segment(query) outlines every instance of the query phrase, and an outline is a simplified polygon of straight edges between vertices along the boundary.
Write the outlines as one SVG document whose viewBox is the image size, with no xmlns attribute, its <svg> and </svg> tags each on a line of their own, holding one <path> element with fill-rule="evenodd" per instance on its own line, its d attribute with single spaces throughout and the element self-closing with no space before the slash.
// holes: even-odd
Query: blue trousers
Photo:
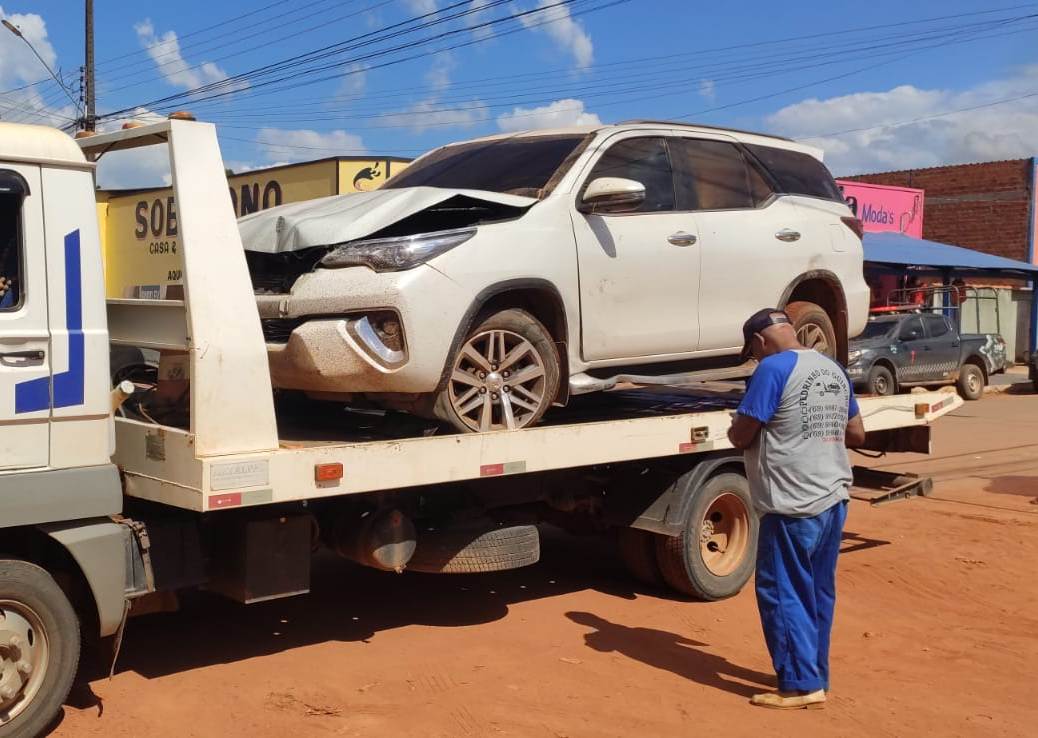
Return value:
<svg viewBox="0 0 1038 738">
<path fill-rule="evenodd" d="M 792 517 L 774 514 L 764 515 L 760 521 L 756 575 L 756 594 L 763 630 L 781 691 L 812 691 L 829 688 L 829 648 L 835 601 L 835 574 L 842 531 L 847 512 L 847 502 L 839 502 L 815 517 Z"/>
</svg>

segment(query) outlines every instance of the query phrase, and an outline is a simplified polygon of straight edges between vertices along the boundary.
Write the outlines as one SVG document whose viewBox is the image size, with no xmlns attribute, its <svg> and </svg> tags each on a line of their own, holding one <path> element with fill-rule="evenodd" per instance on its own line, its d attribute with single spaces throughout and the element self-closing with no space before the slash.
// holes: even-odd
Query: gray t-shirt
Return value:
<svg viewBox="0 0 1038 738">
<path fill-rule="evenodd" d="M 837 502 L 849 499 L 848 489 L 853 479 L 845 443 L 847 420 L 860 412 L 852 388 L 842 367 L 827 357 L 813 350 L 796 350 L 770 355 L 762 361 L 752 377 L 737 412 L 760 421 L 763 426 L 754 444 L 745 451 L 744 458 L 754 504 L 760 515 L 772 513 L 798 517 L 819 515 Z"/>
</svg>

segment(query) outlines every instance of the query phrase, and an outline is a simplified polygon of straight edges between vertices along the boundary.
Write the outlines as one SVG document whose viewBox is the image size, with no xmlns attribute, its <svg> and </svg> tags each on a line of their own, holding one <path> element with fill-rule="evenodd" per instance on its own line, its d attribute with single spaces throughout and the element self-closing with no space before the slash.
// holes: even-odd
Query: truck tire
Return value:
<svg viewBox="0 0 1038 738">
<path fill-rule="evenodd" d="M 662 575 L 656 561 L 656 534 L 638 529 L 625 527 L 618 530 L 617 537 L 618 552 L 625 567 L 634 578 L 643 583 L 654 586 L 660 586 L 664 584 Z"/>
<path fill-rule="evenodd" d="M 530 313 L 519 309 L 508 309 L 486 316 L 466 335 L 450 360 L 446 385 L 436 397 L 433 413 L 436 417 L 450 424 L 460 433 L 475 433 L 493 430 L 514 429 L 536 425 L 558 396 L 561 366 L 558 350 L 550 332 Z M 506 356 L 510 357 L 511 364 L 501 361 Z"/>
<path fill-rule="evenodd" d="M 835 360 L 837 356 L 838 346 L 836 334 L 830 317 L 823 308 L 814 303 L 803 301 L 790 302 L 786 307 L 785 311 L 791 320 L 798 339 L 806 348 L 813 349 Z"/>
<path fill-rule="evenodd" d="M 985 379 L 983 370 L 977 364 L 971 363 L 967 363 L 962 366 L 957 383 L 957 387 L 959 392 L 965 400 L 972 401 L 979 400 L 983 396 L 985 384 Z"/>
<path fill-rule="evenodd" d="M 889 396 L 897 393 L 897 389 L 896 382 L 893 375 L 889 369 L 882 365 L 875 365 L 869 373 L 867 383 L 867 388 L 870 394 L 881 396 Z"/>
<path fill-rule="evenodd" d="M 485 528 L 461 530 L 427 531 L 419 534 L 415 551 L 407 565 L 407 569 L 421 572 L 451 574 L 493 572 L 513 569 L 538 563 L 540 553 L 539 530 L 533 525 L 518 525 L 486 531 Z"/>
<path fill-rule="evenodd" d="M 737 595 L 754 570 L 758 530 L 758 521 L 753 509 L 747 480 L 742 475 L 730 472 L 720 474 L 708 480 L 695 492 L 682 533 L 675 537 L 659 536 L 656 542 L 656 558 L 665 583 L 678 592 L 707 602 Z"/>
<path fill-rule="evenodd" d="M 0 559 L 0 689 L 0 737 L 35 736 L 44 733 L 56 718 L 75 678 L 81 647 L 79 621 L 68 599 L 48 572 L 35 564 L 19 560 Z"/>
</svg>

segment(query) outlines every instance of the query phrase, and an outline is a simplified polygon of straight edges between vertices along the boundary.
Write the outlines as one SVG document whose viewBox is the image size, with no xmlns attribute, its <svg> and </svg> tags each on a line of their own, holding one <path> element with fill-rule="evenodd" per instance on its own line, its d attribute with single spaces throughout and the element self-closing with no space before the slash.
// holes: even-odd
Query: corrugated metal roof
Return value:
<svg viewBox="0 0 1038 738">
<path fill-rule="evenodd" d="M 59 130 L 45 126 L 0 122 L 0 160 L 36 161 L 81 166 L 86 165 L 86 159 L 80 148 L 71 137 Z"/>
<path fill-rule="evenodd" d="M 867 233 L 863 237 L 864 257 L 866 262 L 911 266 L 970 270 L 1023 272 L 1038 276 L 1038 266 L 952 245 L 916 238 L 893 232 Z"/>
</svg>

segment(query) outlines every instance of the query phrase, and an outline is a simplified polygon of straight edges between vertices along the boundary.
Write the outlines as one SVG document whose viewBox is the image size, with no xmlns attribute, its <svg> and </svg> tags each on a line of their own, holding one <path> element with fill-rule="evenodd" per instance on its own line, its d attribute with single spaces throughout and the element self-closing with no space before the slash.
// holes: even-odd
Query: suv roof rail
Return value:
<svg viewBox="0 0 1038 738">
<path fill-rule="evenodd" d="M 728 132 L 732 132 L 758 136 L 795 143 L 794 139 L 773 134 L 721 126 L 696 123 L 692 123 L 670 120 L 638 119 L 632 119 L 619 122 L 613 125 L 657 124 L 700 128 Z"/>
</svg>

